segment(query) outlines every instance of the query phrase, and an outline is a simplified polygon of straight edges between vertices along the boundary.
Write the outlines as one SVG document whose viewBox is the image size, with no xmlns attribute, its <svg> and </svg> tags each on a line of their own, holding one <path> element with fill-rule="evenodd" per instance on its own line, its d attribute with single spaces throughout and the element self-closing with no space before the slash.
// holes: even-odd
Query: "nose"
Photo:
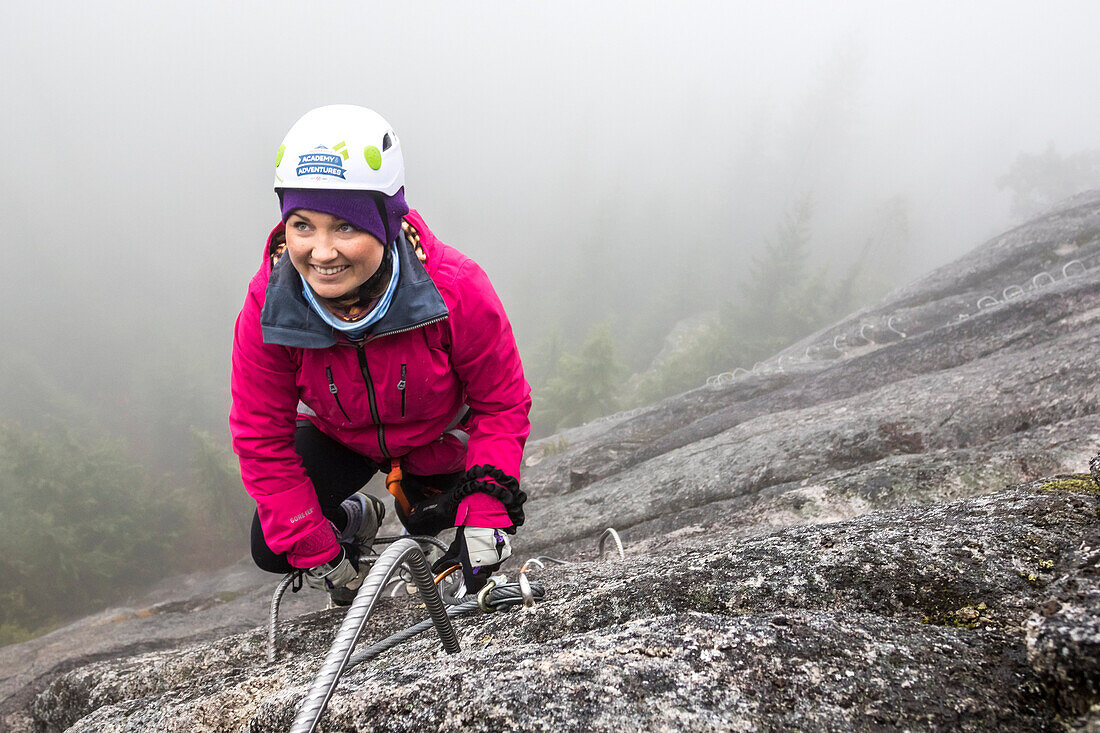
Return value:
<svg viewBox="0 0 1100 733">
<path fill-rule="evenodd" d="M 337 258 L 339 253 L 336 248 L 334 238 L 328 233 L 320 232 L 314 237 L 313 248 L 311 255 L 311 259 L 319 263 L 329 262 Z"/>
</svg>

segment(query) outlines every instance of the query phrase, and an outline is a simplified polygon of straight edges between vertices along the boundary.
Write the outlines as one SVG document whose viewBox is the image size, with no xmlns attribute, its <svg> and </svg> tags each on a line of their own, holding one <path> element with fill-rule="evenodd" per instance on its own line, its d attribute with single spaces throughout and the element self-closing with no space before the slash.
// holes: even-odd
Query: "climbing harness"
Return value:
<svg viewBox="0 0 1100 733">
<path fill-rule="evenodd" d="M 402 484 L 403 477 L 401 465 L 399 457 L 391 459 L 391 468 L 386 478 L 386 487 L 388 492 L 392 495 L 399 505 L 406 516 L 410 514 L 412 510 L 411 505 L 403 491 Z"/>
<path fill-rule="evenodd" d="M 517 583 L 509 583 L 504 576 L 493 576 L 475 596 L 456 597 L 457 589 L 449 593 L 440 590 L 452 578 L 459 578 L 458 588 L 462 588 L 460 566 L 452 566 L 433 577 L 426 555 L 432 547 L 447 550 L 447 545 L 433 536 L 377 537 L 371 544 L 390 545 L 380 554 L 362 553 L 360 560 L 374 563 L 348 610 L 318 674 L 301 704 L 291 728 L 291 733 L 311 733 L 315 731 L 343 672 L 373 658 L 433 626 L 437 629 L 444 650 L 451 654 L 461 650 L 451 619 L 475 613 L 493 613 L 508 607 L 521 605 L 529 609 L 546 595 L 541 583 L 527 579 L 526 572 L 532 564 L 543 567 L 545 562 L 562 565 L 575 564 L 569 561 L 543 556 L 529 559 L 522 565 Z M 402 573 L 397 582 L 414 584 L 430 614 L 428 618 L 390 636 L 353 655 L 352 651 L 385 588 L 398 573 Z M 289 573 L 279 583 L 272 598 L 266 655 L 268 663 L 276 662 L 276 632 L 279 608 L 285 592 L 294 583 L 297 573 Z M 619 559 L 626 559 L 621 540 L 614 528 L 606 528 L 597 541 L 599 557 L 603 557 L 607 540 L 613 540 Z"/>
</svg>

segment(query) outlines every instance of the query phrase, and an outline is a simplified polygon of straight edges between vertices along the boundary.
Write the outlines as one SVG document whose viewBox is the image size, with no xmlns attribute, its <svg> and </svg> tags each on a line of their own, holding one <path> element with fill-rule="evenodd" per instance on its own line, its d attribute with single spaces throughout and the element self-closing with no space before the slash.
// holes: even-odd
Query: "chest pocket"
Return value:
<svg viewBox="0 0 1100 733">
<path fill-rule="evenodd" d="M 346 421 L 350 422 L 350 418 L 340 397 L 339 387 L 336 383 L 331 366 L 326 365 L 325 370 L 328 386 L 328 390 L 331 395 L 337 409 Z"/>
<path fill-rule="evenodd" d="M 353 416 L 362 416 L 357 393 L 363 390 L 362 380 L 355 374 L 350 374 L 347 366 L 333 356 L 330 350 L 303 349 L 302 362 L 297 374 L 299 399 L 319 417 L 333 426 L 347 426 L 353 422 Z"/>
<path fill-rule="evenodd" d="M 449 413 L 455 403 L 461 399 L 462 388 L 452 367 L 449 345 L 435 323 L 423 329 L 419 329 L 418 337 L 423 339 L 421 347 L 408 351 L 408 358 L 402 358 L 393 375 L 387 379 L 395 386 L 402 419 L 411 421 L 428 420 L 437 420 L 441 414 Z"/>
</svg>

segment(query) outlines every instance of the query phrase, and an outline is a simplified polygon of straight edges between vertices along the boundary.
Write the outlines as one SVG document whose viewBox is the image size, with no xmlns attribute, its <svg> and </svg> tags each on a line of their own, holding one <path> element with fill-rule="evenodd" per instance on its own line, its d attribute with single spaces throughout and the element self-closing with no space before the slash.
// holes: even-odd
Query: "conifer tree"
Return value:
<svg viewBox="0 0 1100 733">
<path fill-rule="evenodd" d="M 619 408 L 619 390 L 623 369 L 617 359 L 615 341 L 608 324 L 592 327 L 581 349 L 577 353 L 563 352 L 559 358 L 554 374 L 540 392 L 536 393 L 536 418 L 539 424 L 557 429 L 574 426 L 614 412 Z"/>
</svg>

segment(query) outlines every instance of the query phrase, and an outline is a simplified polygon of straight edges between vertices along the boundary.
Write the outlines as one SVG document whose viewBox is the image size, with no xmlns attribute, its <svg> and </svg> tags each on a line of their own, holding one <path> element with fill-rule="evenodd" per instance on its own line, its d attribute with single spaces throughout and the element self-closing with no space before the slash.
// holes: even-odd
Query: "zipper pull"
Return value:
<svg viewBox="0 0 1100 733">
<path fill-rule="evenodd" d="M 337 394 L 338 390 L 333 378 L 331 366 L 326 366 L 325 369 L 329 384 L 329 390 L 333 395 Z"/>
<path fill-rule="evenodd" d="M 402 363 L 401 368 L 401 377 L 399 382 L 397 386 L 398 390 L 404 391 L 406 387 L 406 381 L 407 365 Z"/>
</svg>

